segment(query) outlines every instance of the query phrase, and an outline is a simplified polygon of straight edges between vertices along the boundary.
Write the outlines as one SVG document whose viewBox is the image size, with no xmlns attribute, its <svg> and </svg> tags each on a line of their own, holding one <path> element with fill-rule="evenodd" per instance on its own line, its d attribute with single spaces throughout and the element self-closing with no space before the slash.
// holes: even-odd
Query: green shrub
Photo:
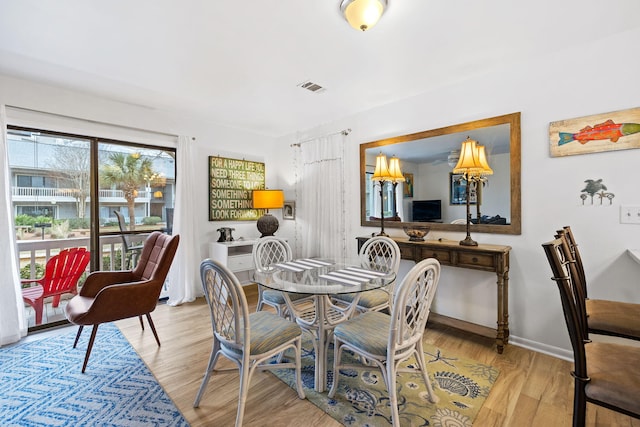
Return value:
<svg viewBox="0 0 640 427">
<path fill-rule="evenodd" d="M 20 278 L 23 279 L 30 279 L 30 265 L 28 264 L 26 265 L 20 269 Z M 36 270 L 35 278 L 40 278 L 44 276 L 45 269 L 44 265 L 37 263 L 35 265 L 35 272 Z M 27 285 L 23 285 L 23 287 L 27 287 L 31 286 L 28 283 Z"/>
<path fill-rule="evenodd" d="M 52 217 L 42 216 L 38 216 L 34 218 L 36 219 L 35 220 L 34 224 L 37 223 L 53 223 L 54 221 Z"/>
<path fill-rule="evenodd" d="M 163 220 L 160 217 L 156 216 L 150 216 L 148 217 L 144 217 L 142 221 L 143 224 L 146 225 L 156 225 Z"/>
<path fill-rule="evenodd" d="M 113 253 L 114 257 L 114 261 L 113 270 L 120 270 L 121 268 L 122 254 L 122 250 L 116 250 Z M 110 255 L 106 254 L 108 255 L 103 255 L 102 264 L 102 271 L 111 271 L 110 259 Z M 127 263 L 131 263 L 132 252 L 127 255 Z"/>
<path fill-rule="evenodd" d="M 28 215 L 24 214 L 20 214 L 15 217 L 15 226 L 28 226 L 33 227 L 37 223 L 53 223 L 54 221 L 52 217 L 42 216 L 35 217 Z"/>
<path fill-rule="evenodd" d="M 80 229 L 89 229 L 90 225 L 90 219 L 88 218 L 68 218 L 67 220 L 69 223 L 69 227 L 71 230 Z"/>
<path fill-rule="evenodd" d="M 31 228 L 36 221 L 35 217 L 28 215 L 24 214 L 20 214 L 15 217 L 15 225 L 18 226 L 31 226 Z"/>
</svg>

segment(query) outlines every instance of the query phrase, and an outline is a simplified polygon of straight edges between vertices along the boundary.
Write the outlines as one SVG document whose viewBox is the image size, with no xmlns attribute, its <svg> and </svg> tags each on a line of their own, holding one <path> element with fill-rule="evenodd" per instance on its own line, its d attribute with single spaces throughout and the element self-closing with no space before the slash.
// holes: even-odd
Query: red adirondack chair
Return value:
<svg viewBox="0 0 640 427">
<path fill-rule="evenodd" d="M 46 265 L 44 277 L 37 279 L 25 279 L 20 282 L 24 284 L 31 284 L 31 287 L 22 289 L 23 300 L 34 308 L 36 315 L 36 325 L 41 324 L 44 302 L 44 298 L 53 296 L 52 307 L 58 307 L 61 295 L 65 293 L 77 294 L 77 283 L 87 266 L 90 260 L 90 252 L 83 248 L 71 248 L 63 250 L 57 255 L 50 258 Z"/>
</svg>

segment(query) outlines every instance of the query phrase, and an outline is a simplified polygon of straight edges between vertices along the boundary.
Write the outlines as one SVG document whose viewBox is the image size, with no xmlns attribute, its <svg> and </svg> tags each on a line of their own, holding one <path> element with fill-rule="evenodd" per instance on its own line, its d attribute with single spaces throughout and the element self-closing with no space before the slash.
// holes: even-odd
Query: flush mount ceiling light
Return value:
<svg viewBox="0 0 640 427">
<path fill-rule="evenodd" d="M 375 26 L 387 7 L 387 0 L 341 0 L 340 9 L 348 23 L 355 29 L 365 31 Z"/>
</svg>

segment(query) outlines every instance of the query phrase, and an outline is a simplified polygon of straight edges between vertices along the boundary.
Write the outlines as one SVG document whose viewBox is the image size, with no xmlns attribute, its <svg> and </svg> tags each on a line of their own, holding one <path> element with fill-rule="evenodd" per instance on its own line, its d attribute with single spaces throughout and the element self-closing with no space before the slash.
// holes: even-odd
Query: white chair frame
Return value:
<svg viewBox="0 0 640 427">
<path fill-rule="evenodd" d="M 343 331 L 347 333 L 354 322 L 362 323 L 369 316 L 387 316 L 386 314 L 373 312 L 363 314 L 336 327 L 334 333 L 334 371 L 333 383 L 328 395 L 333 398 L 338 388 L 341 368 L 364 368 L 371 369 L 370 365 L 341 364 L 342 350 L 348 349 L 375 365 L 381 370 L 389 395 L 393 426 L 400 426 L 399 414 L 397 404 L 396 373 L 400 371 L 399 364 L 412 356 L 416 357 L 418 368 L 423 377 L 431 403 L 436 403 L 438 399 L 434 392 L 427 373 L 422 340 L 431 306 L 438 285 L 440 274 L 440 264 L 436 259 L 430 258 L 421 261 L 412 268 L 402 282 L 396 289 L 391 315 L 389 319 L 389 330 L 374 331 L 389 336 L 385 354 L 376 354 L 366 350 L 353 343 L 345 341 L 339 337 Z"/>
<path fill-rule="evenodd" d="M 359 253 L 359 259 L 362 266 L 371 270 L 387 272 L 392 271 L 397 274 L 399 269 L 401 258 L 400 248 L 394 240 L 385 236 L 375 236 L 365 242 L 361 247 Z M 360 295 L 360 302 L 356 309 L 360 313 L 368 311 L 381 311 L 389 308 L 393 300 L 393 292 L 396 281 L 395 280 L 390 284 L 383 288 L 365 293 Z M 386 293 L 387 301 L 376 306 L 368 306 L 362 305 L 362 301 L 367 299 L 370 294 L 381 293 Z M 354 296 L 353 294 L 333 295 L 333 297 L 338 304 L 351 302 Z"/>
<path fill-rule="evenodd" d="M 301 377 L 301 343 L 302 331 L 297 325 L 271 313 L 249 313 L 247 300 L 239 280 L 227 267 L 215 261 L 207 259 L 202 262 L 200 269 L 205 296 L 209 305 L 213 330 L 213 345 L 206 372 L 194 402 L 193 406 L 197 408 L 220 355 L 224 356 L 235 363 L 240 371 L 240 379 L 239 400 L 235 426 L 242 425 L 250 380 L 256 369 L 271 369 L 294 368 L 296 372 L 296 389 L 301 400 L 305 398 Z M 272 337 L 265 335 L 259 337 L 257 331 L 251 332 L 251 320 L 252 316 L 270 316 L 270 321 L 282 328 L 296 328 L 300 331 L 295 337 L 279 344 L 275 342 L 268 345 Z M 293 349 L 295 353 L 295 363 L 263 363 L 288 349 Z M 262 353 L 251 353 L 251 338 L 255 340 L 262 338 L 265 349 Z"/>
<path fill-rule="evenodd" d="M 261 311 L 265 304 L 274 308 L 279 316 L 283 317 L 287 317 L 287 306 L 285 302 L 280 304 L 264 299 L 265 291 L 271 293 L 278 293 L 279 291 L 267 290 L 259 283 L 265 283 L 271 280 L 271 276 L 275 270 L 273 264 L 292 260 L 292 250 L 289 244 L 285 240 L 272 236 L 262 238 L 253 246 L 252 255 L 255 268 L 254 278 L 258 284 L 258 303 L 255 311 Z"/>
</svg>

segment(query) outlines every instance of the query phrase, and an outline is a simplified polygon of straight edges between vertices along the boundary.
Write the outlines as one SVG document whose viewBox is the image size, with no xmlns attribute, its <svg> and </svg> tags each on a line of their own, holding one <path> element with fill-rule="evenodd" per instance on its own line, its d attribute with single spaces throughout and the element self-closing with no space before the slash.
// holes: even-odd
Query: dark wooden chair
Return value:
<svg viewBox="0 0 640 427">
<path fill-rule="evenodd" d="M 579 298 L 579 302 L 584 305 L 587 318 L 586 326 L 586 332 L 605 335 L 622 337 L 627 339 L 640 340 L 640 304 L 617 301 L 597 299 L 588 299 L 587 283 L 582 260 L 578 247 L 570 226 L 565 226 L 562 230 L 558 230 L 556 236 L 566 242 L 570 251 L 570 261 L 575 264 L 577 277 L 574 283 L 576 287 L 575 292 Z"/>
<path fill-rule="evenodd" d="M 139 255 L 142 250 L 144 245 L 140 243 L 135 243 L 131 240 L 133 235 L 129 234 L 124 216 L 121 212 L 117 211 L 113 211 L 117 218 L 123 244 L 123 257 L 126 257 L 129 261 L 124 264 L 129 268 L 135 268 L 137 260 Z M 126 255 L 131 253 L 130 258 Z"/>
<path fill-rule="evenodd" d="M 66 317 L 70 322 L 80 326 L 73 347 L 76 347 L 84 326 L 93 325 L 82 370 L 85 371 L 99 325 L 105 323 L 127 318 L 138 316 L 144 330 L 142 315 L 146 317 L 159 347 L 160 342 L 150 314 L 156 307 L 159 296 L 179 243 L 179 235 L 172 236 L 157 231 L 150 234 L 144 244 L 139 263 L 133 270 L 121 271 L 97 271 L 90 274 L 84 283 L 78 294 L 69 301 L 65 308 Z"/>
<path fill-rule="evenodd" d="M 575 293 L 576 286 L 574 282 L 579 275 L 568 244 L 564 239 L 558 238 L 542 245 L 550 265 L 554 280 L 558 287 L 561 299 L 564 316 L 568 329 L 574 356 L 574 370 L 571 374 L 574 378 L 573 427 L 583 427 L 585 423 L 587 402 L 636 418 L 640 418 L 640 354 L 640 348 L 616 343 L 592 342 L 586 332 L 587 315 L 583 305 L 579 302 L 581 297 Z"/>
</svg>

